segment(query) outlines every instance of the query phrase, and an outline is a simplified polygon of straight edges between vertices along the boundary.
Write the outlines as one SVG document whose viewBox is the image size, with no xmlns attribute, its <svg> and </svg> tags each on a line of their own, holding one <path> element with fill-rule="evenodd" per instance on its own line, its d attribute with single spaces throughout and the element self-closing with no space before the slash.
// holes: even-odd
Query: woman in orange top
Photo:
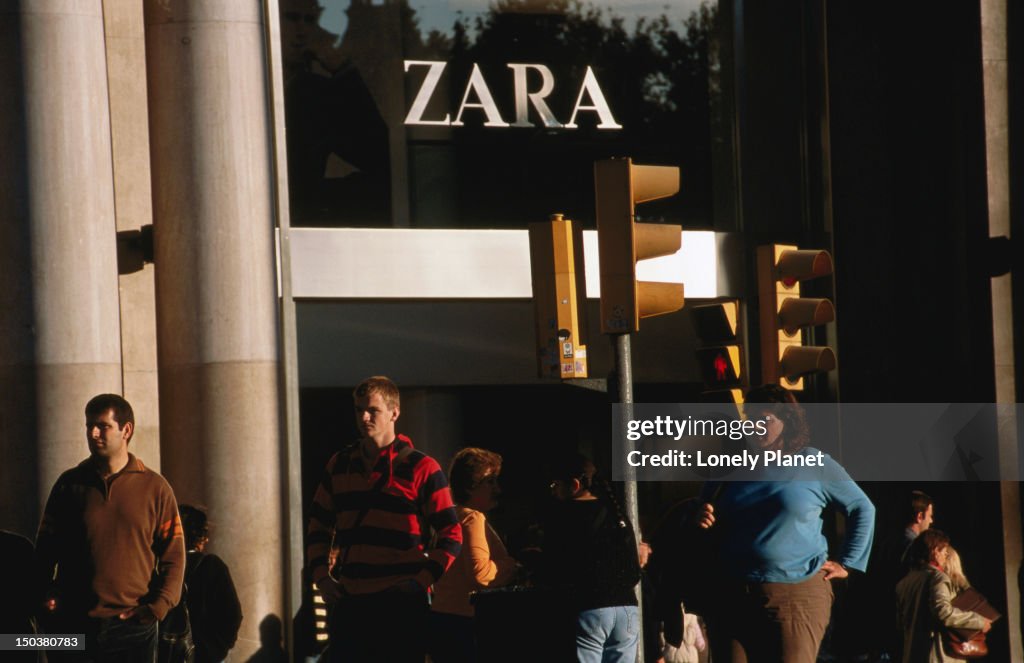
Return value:
<svg viewBox="0 0 1024 663">
<path fill-rule="evenodd" d="M 434 586 L 434 594 L 431 610 L 431 657 L 435 663 L 473 662 L 477 660 L 473 624 L 474 608 L 470 602 L 470 593 L 479 589 L 509 584 L 517 574 L 518 564 L 508 553 L 502 541 L 486 520 L 485 514 L 496 506 L 500 492 L 498 482 L 502 461 L 500 454 L 468 446 L 455 455 L 448 473 L 451 491 L 463 533 L 462 550 L 452 565 Z"/>
</svg>

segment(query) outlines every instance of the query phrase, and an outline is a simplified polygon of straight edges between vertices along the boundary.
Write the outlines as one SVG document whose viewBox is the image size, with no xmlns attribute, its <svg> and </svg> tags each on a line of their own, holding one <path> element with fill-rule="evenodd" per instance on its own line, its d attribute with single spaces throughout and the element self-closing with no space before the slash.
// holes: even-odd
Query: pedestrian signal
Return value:
<svg viewBox="0 0 1024 663">
<path fill-rule="evenodd" d="M 739 327 L 739 300 L 727 300 L 699 306 L 692 308 L 692 317 L 699 344 L 696 354 L 705 390 L 701 400 L 705 402 L 727 402 L 742 403 L 742 392 L 746 379 L 746 372 L 743 365 L 742 338 Z"/>
</svg>

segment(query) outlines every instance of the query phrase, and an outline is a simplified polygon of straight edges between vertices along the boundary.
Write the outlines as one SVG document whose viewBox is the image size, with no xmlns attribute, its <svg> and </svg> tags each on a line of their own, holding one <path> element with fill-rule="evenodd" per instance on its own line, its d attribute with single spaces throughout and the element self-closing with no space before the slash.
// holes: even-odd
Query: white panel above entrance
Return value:
<svg viewBox="0 0 1024 663">
<path fill-rule="evenodd" d="M 524 230 L 383 229 L 291 228 L 293 293 L 295 298 L 340 299 L 367 298 L 382 299 L 519 299 L 532 297 L 528 235 Z M 717 273 L 718 265 L 715 236 L 713 231 L 682 231 L 682 249 L 674 255 L 642 262 L 638 267 L 638 278 L 643 280 L 685 283 L 687 298 L 702 299 L 718 297 Z M 584 238 L 588 298 L 599 298 L 597 231 L 585 231 Z"/>
</svg>

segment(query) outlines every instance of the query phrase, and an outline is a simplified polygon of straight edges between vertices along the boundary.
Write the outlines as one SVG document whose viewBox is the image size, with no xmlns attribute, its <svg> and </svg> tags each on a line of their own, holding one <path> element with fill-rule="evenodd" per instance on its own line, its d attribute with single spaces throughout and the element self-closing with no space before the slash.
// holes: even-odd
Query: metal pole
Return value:
<svg viewBox="0 0 1024 663">
<path fill-rule="evenodd" d="M 302 518 L 301 448 L 299 410 L 299 388 L 296 309 L 292 290 L 290 236 L 290 215 L 288 201 L 287 159 L 284 125 L 284 86 L 280 52 L 281 44 L 278 0 L 263 0 L 268 69 L 269 104 L 272 118 L 274 175 L 275 179 L 274 201 L 278 225 L 279 254 L 278 271 L 280 288 L 279 313 L 283 419 L 281 453 L 282 506 L 283 512 L 283 581 L 285 645 L 289 654 L 289 660 L 293 660 L 297 645 L 293 626 L 295 616 L 301 607 L 303 592 L 304 525 Z"/>
<path fill-rule="evenodd" d="M 633 400 L 631 358 L 631 337 L 629 333 L 615 335 L 616 368 L 618 375 L 619 402 L 622 408 L 622 423 L 628 422 L 633 416 Z M 635 468 L 626 463 L 624 467 L 624 487 L 627 515 L 633 526 L 638 546 L 640 540 L 638 500 Z M 645 663 L 644 655 L 643 608 L 641 582 L 635 588 L 638 605 L 640 626 L 637 655 L 636 659 L 637 663 Z M 624 430 L 615 432 L 623 441 L 625 458 L 635 448 L 635 443 L 628 439 Z"/>
<path fill-rule="evenodd" d="M 1019 465 L 1017 406 L 1022 393 L 1016 381 L 1017 370 L 1014 351 L 1015 333 L 1013 275 L 1011 270 L 1003 275 L 993 275 L 991 285 L 994 373 L 995 377 L 999 449 L 999 464 L 1001 471 L 1000 493 L 1003 527 L 1003 545 L 1010 657 L 1016 661 L 1024 649 L 1021 631 L 1021 597 L 1016 575 L 1018 562 L 1024 552 L 1024 534 L 1021 527 L 1021 487 L 1014 471 Z M 1012 123 L 1010 112 L 1010 72 L 1008 42 L 1008 14 L 1011 3 L 1007 0 L 981 0 L 981 42 L 984 91 L 989 238 L 1011 237 L 1013 201 L 1010 183 L 1015 179 L 1010 158 L 1010 143 L 1007 139 L 1019 123 Z"/>
</svg>

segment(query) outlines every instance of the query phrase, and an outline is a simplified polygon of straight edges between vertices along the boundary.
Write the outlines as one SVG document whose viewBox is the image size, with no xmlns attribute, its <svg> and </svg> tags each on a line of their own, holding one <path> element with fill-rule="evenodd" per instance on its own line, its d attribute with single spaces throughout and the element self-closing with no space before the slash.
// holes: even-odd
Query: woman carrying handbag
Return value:
<svg viewBox="0 0 1024 663">
<path fill-rule="evenodd" d="M 963 629 L 987 634 L 992 622 L 976 612 L 959 609 L 953 603 L 957 589 L 947 572 L 950 546 L 948 536 L 941 531 L 929 529 L 919 535 L 912 544 L 907 554 L 911 569 L 896 587 L 898 614 L 903 634 L 903 663 L 946 663 L 965 659 L 963 655 L 957 655 L 945 641 L 949 629 Z"/>
</svg>

